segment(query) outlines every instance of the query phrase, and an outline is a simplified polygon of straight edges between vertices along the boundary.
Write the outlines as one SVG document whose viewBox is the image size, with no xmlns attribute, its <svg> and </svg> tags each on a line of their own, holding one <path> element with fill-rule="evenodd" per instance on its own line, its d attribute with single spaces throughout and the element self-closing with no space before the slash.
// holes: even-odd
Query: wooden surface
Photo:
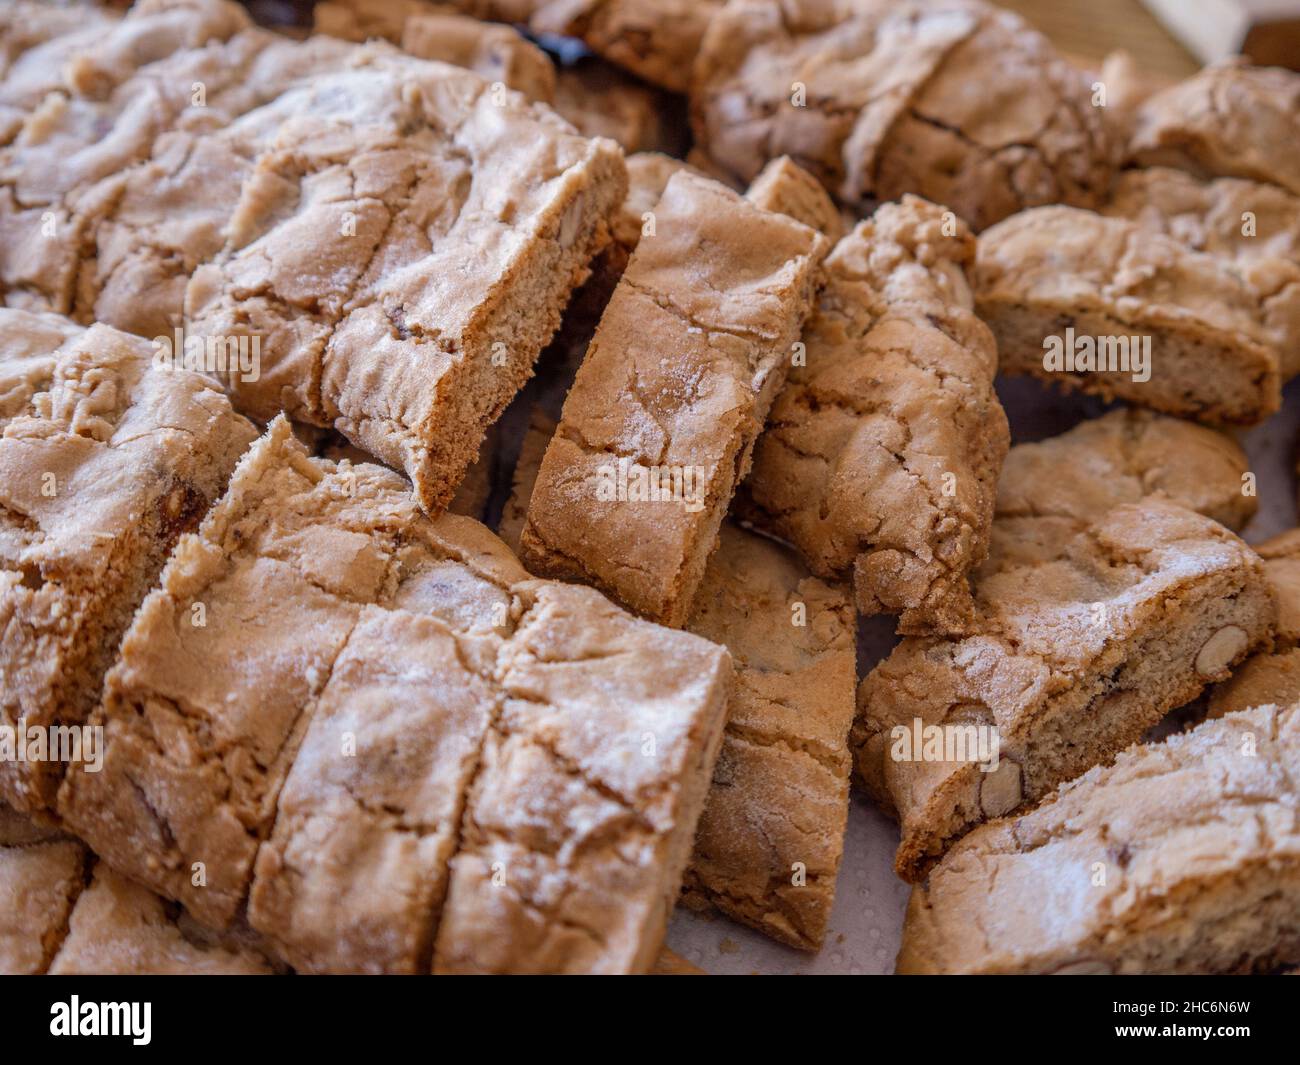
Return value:
<svg viewBox="0 0 1300 1065">
<path fill-rule="evenodd" d="M 1187 76 L 1199 68 L 1197 61 L 1146 9 L 1139 0 L 997 0 L 1001 5 L 1020 14 L 1052 40 L 1055 45 L 1072 58 L 1099 61 L 1112 50 L 1125 49 L 1151 72 L 1177 78 Z"/>
</svg>

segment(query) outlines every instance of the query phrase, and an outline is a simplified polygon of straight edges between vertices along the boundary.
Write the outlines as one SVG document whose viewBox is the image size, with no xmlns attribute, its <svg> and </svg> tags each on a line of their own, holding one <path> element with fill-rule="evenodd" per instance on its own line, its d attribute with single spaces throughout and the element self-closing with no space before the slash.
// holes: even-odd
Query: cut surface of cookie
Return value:
<svg viewBox="0 0 1300 1065">
<path fill-rule="evenodd" d="M 1010 217 L 980 236 L 975 271 L 976 310 L 995 332 L 1002 371 L 1030 375 L 1066 388 L 1140 404 L 1166 413 L 1212 423 L 1254 425 L 1275 412 L 1281 403 L 1279 354 L 1264 326 L 1260 292 L 1228 263 L 1145 229 L 1134 222 L 1069 207 L 1041 207 Z"/>
<path fill-rule="evenodd" d="M 1226 716 L 1156 744 L 1131 746 L 1114 761 L 1055 791 L 1034 811 L 983 826 L 962 840 L 912 893 L 897 968 L 898 973 L 1201 973 L 1265 971 L 1300 960 L 1295 914 L 1300 906 L 1300 834 L 1298 830 L 1296 781 L 1300 765 L 1300 708 L 1268 706 Z"/>
</svg>

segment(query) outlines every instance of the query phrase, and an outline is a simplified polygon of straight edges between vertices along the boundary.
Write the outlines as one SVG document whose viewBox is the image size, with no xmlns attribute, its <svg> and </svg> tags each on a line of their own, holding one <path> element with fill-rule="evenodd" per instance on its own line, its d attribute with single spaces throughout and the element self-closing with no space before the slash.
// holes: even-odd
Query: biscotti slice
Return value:
<svg viewBox="0 0 1300 1065">
<path fill-rule="evenodd" d="M 1162 233 L 1196 250 L 1227 259 L 1257 292 L 1259 321 L 1278 353 L 1284 378 L 1300 373 L 1300 197 L 1274 185 L 1234 178 L 1203 180 L 1182 171 L 1159 167 L 1123 172 L 1103 213 L 1129 219 L 1148 231 Z"/>
<path fill-rule="evenodd" d="M 532 581 L 501 542 L 472 520 L 448 514 L 430 522 L 399 475 L 380 467 L 313 459 L 281 417 L 251 450 L 198 534 L 183 539 L 124 642 L 95 719 L 105 732 L 102 772 L 70 771 L 60 798 L 63 817 L 116 870 L 178 902 L 205 925 L 228 929 L 243 909 L 251 926 L 293 967 L 313 972 L 414 972 L 428 969 L 437 934 L 453 967 L 488 958 L 477 944 L 476 914 L 493 911 L 495 966 L 640 971 L 651 964 L 677 890 L 721 735 L 730 670 L 726 653 L 702 640 L 635 621 L 590 590 Z M 512 789 L 508 759 L 485 769 L 484 750 L 526 752 L 534 784 L 550 773 L 562 795 L 594 812 L 625 801 L 619 817 L 566 820 L 562 801 L 540 839 L 541 791 L 509 799 L 508 817 L 526 819 L 480 840 L 474 825 L 497 824 L 497 809 L 476 806 Z M 574 911 L 556 919 L 554 949 L 532 955 L 525 944 L 544 931 L 545 891 L 570 879 L 587 886 L 563 892 Z M 491 860 L 482 882 L 475 859 L 496 845 L 508 849 L 506 891 Z M 566 940 L 567 918 L 595 931 L 595 943 Z M 460 910 L 455 931 L 442 916 L 449 889 Z M 534 895 L 526 869 L 542 878 Z"/>
<path fill-rule="evenodd" d="M 1263 561 L 1264 572 L 1277 605 L 1277 619 L 1272 650 L 1255 655 L 1241 664 L 1228 679 L 1215 687 L 1208 701 L 1208 716 L 1214 717 L 1267 704 L 1287 706 L 1300 701 L 1300 530 L 1292 530 L 1253 546 Z"/>
<path fill-rule="evenodd" d="M 530 32 L 544 36 L 580 38 L 591 51 L 651 83 L 679 93 L 690 89 L 692 64 L 710 18 L 723 7 L 725 0 L 451 0 L 452 6 L 474 17 L 528 25 Z"/>
<path fill-rule="evenodd" d="M 102 863 L 96 863 L 90 883 L 78 897 L 67 923 L 67 932 L 48 970 L 53 975 L 264 975 L 276 972 L 273 966 L 255 950 L 232 939 L 219 937 L 200 927 L 177 906 L 122 877 Z"/>
<path fill-rule="evenodd" d="M 1092 107 L 1088 78 L 1058 55 L 1047 41 L 1017 16 L 976 0 L 902 0 L 893 4 L 868 0 L 733 0 L 711 21 L 695 65 L 691 118 L 697 144 L 736 180 L 750 182 L 770 159 L 786 154 L 824 184 L 842 205 L 862 212 L 911 192 L 948 205 L 978 231 L 1025 207 L 1060 202 L 1092 207 L 1106 190 L 1116 154 L 1099 108 Z"/>
<path fill-rule="evenodd" d="M 996 518 L 1060 518 L 1086 522 L 1119 505 L 1158 495 L 1188 507 L 1239 533 L 1257 513 L 1258 500 L 1247 454 L 1235 440 L 1221 431 L 1138 408 L 1119 408 L 1042 441 L 1017 445 L 1008 453 L 997 488 Z"/>
<path fill-rule="evenodd" d="M 1210 722 L 1158 744 L 1130 746 L 1114 762 L 1062 787 L 1032 812 L 983 826 L 962 840 L 911 894 L 897 966 L 898 973 L 1194 973 L 1263 971 L 1300 960 L 1300 800 L 1295 783 L 1300 773 L 1300 709 L 1266 706 Z"/>
<path fill-rule="evenodd" d="M 555 95 L 556 77 L 554 65 L 546 54 L 511 27 L 484 22 L 448 11 L 447 6 L 415 0 L 333 0 L 315 5 L 313 14 L 317 31 L 359 43 L 381 36 L 419 58 L 435 60 L 470 69 L 492 83 L 498 82 L 533 99 L 550 103 Z"/>
<path fill-rule="evenodd" d="M 186 294 L 187 329 L 197 334 L 261 340 L 261 373 L 224 375 L 237 406 L 265 419 L 282 410 L 310 424 L 329 426 L 412 478 L 422 505 L 434 514 L 446 505 L 488 427 L 531 374 L 534 359 L 559 325 L 560 314 L 626 189 L 621 152 L 612 142 L 581 139 L 550 112 L 508 92 L 500 99 L 481 78 L 457 68 L 407 58 L 353 73 L 343 91 L 368 102 L 364 110 L 341 109 L 320 118 L 290 115 L 244 181 L 221 254 L 194 272 Z M 322 78 L 301 91 L 320 95 Z M 282 109 L 294 106 L 290 93 L 279 100 Z"/>
<path fill-rule="evenodd" d="M 56 831 L 40 827 L 0 804 L 0 975 L 35 975 L 45 973 L 67 931 L 69 914 L 84 885 L 84 872 L 90 859 L 84 845 Z"/>
<path fill-rule="evenodd" d="M 909 196 L 900 203 L 884 206 L 838 244 L 825 265 L 828 279 L 803 334 L 804 356 L 793 368 L 756 446 L 753 470 L 738 500 L 741 516 L 794 544 L 817 576 L 853 583 L 858 610 L 865 614 L 900 613 L 903 632 L 960 631 L 972 620 L 968 573 L 985 556 L 997 476 L 1009 443 L 1006 418 L 992 388 L 998 358 L 991 333 L 973 314 L 964 270 L 973 258 L 974 242 L 966 226 L 939 207 Z"/>
<path fill-rule="evenodd" d="M 545 455 L 521 538 L 521 558 L 532 573 L 589 582 L 647 618 L 677 627 L 684 622 L 735 488 L 748 471 L 753 445 L 791 362 L 819 280 L 826 239 L 794 220 L 761 210 L 715 182 L 684 171 L 673 176 L 654 210 L 655 236 L 642 238 L 608 305 L 565 404 L 560 426 Z"/>
<path fill-rule="evenodd" d="M 846 738 L 853 719 L 855 613 L 844 590 L 810 576 L 786 548 L 725 521 L 694 602 L 687 630 L 728 647 L 737 668 L 729 699 L 727 730 L 685 878 L 684 904 L 697 909 L 715 908 L 791 946 L 816 950 L 822 943 L 832 907 L 848 808 L 849 755 Z M 555 426 L 545 415 L 535 410 L 514 472 L 513 491 L 503 516 L 501 534 L 508 544 L 526 512 L 540 463 Z"/>
<path fill-rule="evenodd" d="M 806 171 L 795 165 L 788 156 L 782 156 L 768 163 L 750 185 L 745 197 L 757 206 L 789 216 L 824 234 L 833 242 L 837 242 L 844 233 L 844 223 L 838 210 L 821 184 Z"/>
<path fill-rule="evenodd" d="M 995 333 L 1003 372 L 1029 374 L 1064 387 L 1140 404 L 1168 413 L 1214 423 L 1254 425 L 1280 406 L 1279 358 L 1261 325 L 1258 293 L 1231 265 L 1127 221 L 1069 207 L 1041 207 L 1011 217 L 980 236 L 975 274 L 976 310 Z"/>
<path fill-rule="evenodd" d="M 84 330 L 59 317 L 0 308 L 0 632 L 0 725 L 19 730 L 10 755 L 0 760 L 0 799 L 26 812 L 50 806 L 67 761 L 92 739 L 82 729 L 131 616 L 155 581 L 178 535 L 195 525 L 222 491 L 238 457 L 256 433 L 205 376 L 156 363 L 151 344 L 101 325 Z"/>
<path fill-rule="evenodd" d="M 722 738 L 731 673 L 727 652 L 706 641 L 636 620 L 593 590 L 544 581 L 516 587 L 526 607 L 497 659 L 496 678 L 504 700 L 483 749 L 470 793 L 435 947 L 434 973 L 645 973 L 659 953 L 668 916 L 675 905 Z"/>
<path fill-rule="evenodd" d="M 1035 461 L 1020 463 L 1014 448 L 1004 475 L 988 560 L 973 577 L 978 624 L 974 633 L 961 639 L 906 638 L 862 682 L 852 740 L 858 772 L 877 801 L 901 820 L 903 836 L 894 866 L 901 876 L 915 881 L 955 841 L 981 821 L 1012 811 L 1109 758 L 1252 652 L 1269 644 L 1274 621 L 1272 597 L 1258 557 L 1222 526 L 1165 496 L 1190 478 L 1162 467 L 1160 452 L 1152 453 L 1154 477 L 1120 463 L 1109 481 L 1105 475 L 1106 452 L 1097 451 L 1098 466 L 1078 478 L 1088 492 L 1044 494 L 1042 510 L 1020 510 L 1045 471 L 1071 470 L 1070 449 L 1083 458 L 1092 455 L 1086 435 L 1050 452 L 1034 452 Z M 1240 490 L 1221 467 L 1224 484 L 1218 493 L 1194 485 L 1193 502 Z M 1190 449 L 1171 456 L 1192 471 L 1199 455 Z M 1130 503 L 1133 492 L 1154 494 Z"/>
<path fill-rule="evenodd" d="M 728 647 L 736 667 L 725 736 L 684 884 L 684 903 L 694 908 L 714 908 L 791 946 L 814 951 L 822 945 L 832 909 L 848 811 L 850 760 L 848 736 L 854 713 L 856 620 L 848 592 L 812 577 L 785 547 L 726 522 L 695 599 L 687 630 Z"/>
<path fill-rule="evenodd" d="M 1171 166 L 1204 176 L 1230 176 L 1271 183 L 1300 196 L 1300 74 L 1279 68 L 1253 66 L 1242 58 L 1215 64 L 1149 98 L 1138 112 L 1135 129 L 1128 146 L 1128 156 L 1140 166 Z"/>
</svg>

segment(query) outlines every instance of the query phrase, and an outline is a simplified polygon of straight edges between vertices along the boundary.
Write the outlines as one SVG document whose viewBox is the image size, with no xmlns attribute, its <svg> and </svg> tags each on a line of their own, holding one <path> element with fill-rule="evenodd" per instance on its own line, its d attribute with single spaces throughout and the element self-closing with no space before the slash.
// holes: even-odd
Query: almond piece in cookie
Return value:
<svg viewBox="0 0 1300 1065">
<path fill-rule="evenodd" d="M 1209 430 L 1146 414 L 1120 411 L 1050 441 L 1013 448 L 1003 472 L 989 558 L 973 576 L 977 625 L 965 638 L 906 638 L 861 682 L 853 738 L 858 773 L 879 803 L 900 818 L 903 838 L 894 865 L 901 876 L 915 881 L 957 840 L 982 821 L 1038 800 L 1058 785 L 1104 762 L 1253 652 L 1269 646 L 1275 618 L 1272 596 L 1258 557 L 1223 526 L 1189 508 L 1193 505 L 1233 517 L 1245 462 L 1235 445 Z M 1146 447 L 1170 431 L 1178 445 Z"/>
<path fill-rule="evenodd" d="M 1157 744 L 1130 746 L 1113 761 L 1055 790 L 1033 811 L 982 826 L 961 840 L 911 893 L 897 965 L 898 973 L 1204 973 L 1266 971 L 1300 961 L 1300 935 L 1294 917 L 1300 905 L 1300 830 L 1296 816 L 1300 770 L 1300 707 L 1263 706 L 1209 722 Z"/>
</svg>

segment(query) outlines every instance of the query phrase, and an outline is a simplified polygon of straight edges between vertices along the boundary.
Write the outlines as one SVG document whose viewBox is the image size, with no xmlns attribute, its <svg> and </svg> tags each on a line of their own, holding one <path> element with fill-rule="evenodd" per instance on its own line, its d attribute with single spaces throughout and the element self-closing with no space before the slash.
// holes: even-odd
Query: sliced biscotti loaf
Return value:
<svg viewBox="0 0 1300 1065">
<path fill-rule="evenodd" d="M 1139 110 L 1128 150 L 1129 157 L 1142 166 L 1171 166 L 1204 176 L 1230 176 L 1271 183 L 1300 196 L 1300 74 L 1286 69 L 1254 66 L 1242 58 L 1208 66 L 1196 74 L 1152 96 Z"/>
<path fill-rule="evenodd" d="M 1300 196 L 1276 186 L 1237 178 L 1202 179 L 1178 170 L 1156 167 L 1123 172 L 1103 213 L 1132 220 L 1148 231 L 1164 234 L 1196 250 L 1228 260 L 1259 295 L 1259 321 L 1278 353 L 1284 378 L 1300 373 Z"/>
<path fill-rule="evenodd" d="M 564 406 L 560 425 L 543 461 L 520 541 L 522 561 L 537 574 L 589 582 L 650 619 L 678 627 L 686 618 L 734 491 L 748 471 L 754 442 L 791 365 L 820 278 L 826 238 L 792 219 L 757 208 L 718 183 L 687 171 L 673 175 L 654 211 L 655 236 L 643 236 L 606 309 Z"/>
<path fill-rule="evenodd" d="M 222 491 L 242 451 L 257 434 L 207 377 L 158 360 L 150 343 L 101 325 L 84 330 L 59 316 L 0 308 L 0 633 L 0 725 L 13 731 L 12 748 L 0 762 L 0 800 L 29 813 L 50 806 L 68 760 L 86 738 L 81 731 L 132 615 L 153 585 L 179 535 L 195 526 Z"/>
<path fill-rule="evenodd" d="M 282 417 L 244 458 L 226 495 L 196 534 L 184 538 L 128 633 L 95 717 L 106 738 L 101 771 L 80 764 L 68 773 L 59 799 L 64 819 L 117 871 L 186 906 L 198 921 L 222 929 L 242 915 L 296 969 L 325 972 L 508 971 L 644 971 L 652 964 L 677 894 L 722 734 L 731 664 L 725 651 L 703 640 L 635 620 L 589 589 L 532 580 L 505 547 L 477 522 L 451 514 L 428 520 L 401 476 L 377 466 L 312 459 Z"/>
<path fill-rule="evenodd" d="M 1134 222 L 1067 207 L 1042 207 L 1009 218 L 980 236 L 975 273 L 976 309 L 996 335 L 1002 371 L 1029 374 L 1064 387 L 1141 404 L 1168 413 L 1214 423 L 1255 424 L 1280 406 L 1279 356 L 1263 326 L 1259 292 L 1228 263 L 1146 230 Z"/>
<path fill-rule="evenodd" d="M 964 225 L 944 209 L 911 196 L 885 207 L 839 242 L 826 264 L 827 281 L 802 336 L 803 348 L 755 449 L 754 467 L 738 502 L 742 516 L 794 544 L 817 576 L 853 583 L 858 610 L 865 614 L 900 613 L 903 632 L 962 631 L 972 621 L 968 574 L 985 556 L 998 473 L 1009 443 L 1006 418 L 992 388 L 998 357 L 989 329 L 973 315 L 965 271 L 973 258 L 974 240 Z"/>
<path fill-rule="evenodd" d="M 714 908 L 791 946 L 814 951 L 822 946 L 833 905 L 847 819 L 851 762 L 848 746 L 855 680 L 855 617 L 847 590 L 811 577 L 793 553 L 771 541 L 727 523 L 708 565 L 687 625 L 688 630 L 728 647 L 736 667 L 724 740 L 684 883 L 684 903 L 695 908 Z"/>
<path fill-rule="evenodd" d="M 916 880 L 956 840 L 984 819 L 1005 814 L 1113 756 L 1174 708 L 1189 701 L 1252 651 L 1268 645 L 1275 619 L 1272 598 L 1257 555 L 1222 526 L 1168 497 L 1189 487 L 1185 501 L 1222 513 L 1242 487 L 1237 467 L 1211 431 L 1191 426 L 1186 448 L 1147 450 L 1134 441 L 1175 426 L 1171 420 L 1118 412 L 1107 417 L 1101 433 L 1089 423 L 1056 442 L 1013 449 L 1003 476 L 989 559 L 974 575 L 977 628 L 965 638 L 906 638 L 861 682 L 852 740 L 858 773 L 876 800 L 900 819 L 903 836 L 895 863 L 900 876 Z M 1037 490 L 1050 480 L 1057 482 L 1036 502 Z M 1060 487 L 1063 482 L 1083 486 L 1078 495 Z"/>
<path fill-rule="evenodd" d="M 897 967 L 899 973 L 1187 973 L 1263 971 L 1300 960 L 1300 794 L 1300 708 L 1267 706 L 1208 722 L 1156 745 L 1134 745 L 1104 766 L 1059 789 L 1033 812 L 982 826 L 957 845 L 911 894 Z"/>
<path fill-rule="evenodd" d="M 1031 205 L 1062 202 L 1091 206 L 1103 195 L 1113 169 L 1115 150 L 1099 109 L 1092 106 L 1087 79 L 1016 15 L 976 0 L 878 2 L 870 0 L 733 0 L 712 20 L 695 66 L 691 116 L 697 144 L 736 181 L 750 182 L 770 159 L 786 154 L 819 179 L 842 205 L 863 212 L 910 192 L 947 204 L 977 230 Z"/>
</svg>

